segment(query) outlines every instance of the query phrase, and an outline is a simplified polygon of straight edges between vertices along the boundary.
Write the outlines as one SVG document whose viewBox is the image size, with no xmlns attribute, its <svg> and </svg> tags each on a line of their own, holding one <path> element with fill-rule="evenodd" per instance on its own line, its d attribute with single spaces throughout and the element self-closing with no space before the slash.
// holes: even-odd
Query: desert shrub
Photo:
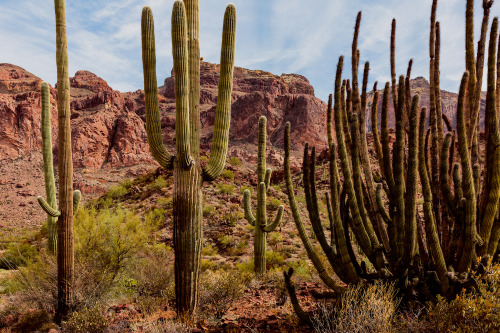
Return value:
<svg viewBox="0 0 500 333">
<path fill-rule="evenodd" d="M 226 271 L 220 270 L 215 272 L 210 271 L 205 272 L 200 280 L 201 281 L 200 290 L 200 307 L 205 313 L 213 315 L 217 321 L 221 319 L 231 307 L 236 299 L 237 299 L 242 295 L 244 284 L 243 275 L 237 271 Z"/>
<path fill-rule="evenodd" d="M 206 204 L 208 205 L 204 205 L 203 210 L 203 217 L 208 217 L 212 215 L 215 209 L 213 205 Z"/>
<path fill-rule="evenodd" d="M 14 269 L 20 266 L 25 266 L 29 260 L 32 260 L 36 256 L 38 252 L 36 248 L 30 244 L 26 243 L 13 243 L 9 243 L 5 251 L 1 254 L 0 261 L 0 269 Z"/>
<path fill-rule="evenodd" d="M 278 252 L 269 250 L 266 253 L 266 268 L 271 270 L 280 267 L 284 265 L 284 259 L 282 255 Z"/>
<path fill-rule="evenodd" d="M 143 322 L 136 323 L 132 325 L 132 332 L 136 332 L 161 333 L 188 333 L 191 331 L 189 327 L 184 324 L 168 320 L 162 319 L 157 319 L 153 320 L 147 320 Z"/>
<path fill-rule="evenodd" d="M 67 321 L 63 325 L 63 331 L 73 333 L 81 332 L 94 333 L 100 333 L 106 331 L 110 323 L 110 319 L 103 313 L 102 309 L 96 307 L 92 308 L 83 307 L 81 310 L 73 312 L 69 317 Z"/>
<path fill-rule="evenodd" d="M 108 210 L 98 212 L 94 209 L 87 209 L 82 207 L 76 215 L 74 228 L 75 240 L 75 264 L 73 290 L 74 297 L 72 306 L 75 311 L 85 308 L 92 308 L 108 300 L 119 293 L 122 281 L 128 271 L 132 269 L 138 253 L 142 253 L 148 247 L 152 228 L 132 212 L 120 209 L 114 211 Z M 39 256 L 17 271 L 11 280 L 15 281 L 17 291 L 13 297 L 16 304 L 23 305 L 51 313 L 55 309 L 57 302 L 57 267 L 55 257 L 41 251 Z"/>
<path fill-rule="evenodd" d="M 233 171 L 226 169 L 222 172 L 221 176 L 225 179 L 230 181 L 234 181 L 235 175 Z"/>
<path fill-rule="evenodd" d="M 243 211 L 242 213 L 238 205 L 231 205 L 228 210 L 224 213 L 223 218 L 223 222 L 224 224 L 229 226 L 234 227 L 237 225 L 238 221 L 242 220 L 244 217 Z"/>
<path fill-rule="evenodd" d="M 158 191 L 169 186 L 166 180 L 161 176 L 160 176 L 156 178 L 154 182 L 148 185 L 148 189 L 152 191 Z"/>
<path fill-rule="evenodd" d="M 168 210 L 173 208 L 173 197 L 161 197 L 157 199 L 157 204 L 164 209 Z"/>
<path fill-rule="evenodd" d="M 124 188 L 129 189 L 133 184 L 134 183 L 132 179 L 128 178 L 123 180 L 119 183 L 119 184 L 124 187 Z"/>
<path fill-rule="evenodd" d="M 107 198 L 114 199 L 118 199 L 124 196 L 128 191 L 126 187 L 121 184 L 117 184 L 119 185 L 115 185 L 109 188 L 108 192 L 106 195 Z"/>
<path fill-rule="evenodd" d="M 437 304 L 429 304 L 427 310 L 422 318 L 420 318 L 420 327 L 424 327 L 431 332 L 500 332 L 500 265 L 495 265 L 485 277 L 479 281 L 479 293 L 469 294 L 464 291 L 453 300 L 449 301 L 439 296 Z"/>
<path fill-rule="evenodd" d="M 129 288 L 132 290 L 141 311 L 146 314 L 156 312 L 162 304 L 167 304 L 169 300 L 174 298 L 174 257 L 171 248 L 163 244 L 159 244 L 146 250 L 135 262 L 129 273 L 130 280 L 128 282 Z"/>
<path fill-rule="evenodd" d="M 209 159 L 209 157 L 204 155 L 201 155 L 200 158 L 200 162 L 204 163 L 208 163 Z"/>
<path fill-rule="evenodd" d="M 237 242 L 238 244 L 238 240 L 235 236 L 229 235 L 223 235 L 217 238 L 217 246 L 220 250 L 227 251 L 231 248 L 236 246 Z"/>
<path fill-rule="evenodd" d="M 273 197 L 268 197 L 267 202 L 267 208 L 269 211 L 273 211 L 277 210 L 280 205 L 282 205 L 282 201 L 277 198 Z"/>
<path fill-rule="evenodd" d="M 241 166 L 242 162 L 241 161 L 238 157 L 232 156 L 230 156 L 228 160 L 229 164 L 235 166 Z"/>
<path fill-rule="evenodd" d="M 165 223 L 166 213 L 167 212 L 163 209 L 159 209 L 155 208 L 147 213 L 145 217 L 145 223 L 154 230 L 156 230 Z"/>
<path fill-rule="evenodd" d="M 313 324 L 316 332 L 337 332 L 341 333 L 354 332 L 370 332 L 383 333 L 392 331 L 392 323 L 399 301 L 396 297 L 396 291 L 394 285 L 390 284 L 377 283 L 368 286 L 360 284 L 349 288 L 341 297 L 339 302 L 330 306 L 323 303 L 320 303 L 315 311 L 313 318 Z"/>
<path fill-rule="evenodd" d="M 234 185 L 230 184 L 218 183 L 217 186 L 219 193 L 221 193 L 225 194 L 230 195 L 234 193 Z"/>
<path fill-rule="evenodd" d="M 216 255 L 218 251 L 217 249 L 218 248 L 211 245 L 213 244 L 208 244 L 202 248 L 202 255 L 207 256 L 212 256 Z"/>
</svg>

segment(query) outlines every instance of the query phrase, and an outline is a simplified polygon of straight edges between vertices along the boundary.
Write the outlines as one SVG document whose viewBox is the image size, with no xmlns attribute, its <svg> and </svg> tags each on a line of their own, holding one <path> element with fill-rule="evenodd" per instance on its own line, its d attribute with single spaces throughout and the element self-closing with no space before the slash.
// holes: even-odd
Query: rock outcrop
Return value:
<svg viewBox="0 0 500 333">
<path fill-rule="evenodd" d="M 103 79 L 88 71 L 79 71 L 70 79 L 71 91 L 73 161 L 76 168 L 112 168 L 145 163 L 154 163 L 149 152 L 145 127 L 144 91 L 121 93 L 112 89 Z M 292 125 L 292 140 L 298 149 L 307 141 L 321 148 L 326 148 L 326 132 L 324 121 L 326 114 L 326 104 L 314 96 L 314 90 L 306 78 L 293 74 L 274 75 L 267 72 L 243 69 L 235 67 L 230 140 L 230 147 L 248 143 L 257 144 L 257 129 L 259 116 L 264 115 L 268 117 L 268 134 L 271 145 L 281 147 L 285 121 L 290 121 Z M 40 125 L 40 84 L 42 80 L 19 67 L 7 64 L 0 64 L 0 160 L 16 159 L 41 148 Z M 202 128 L 201 138 L 202 148 L 208 149 L 211 143 L 217 99 L 218 65 L 201 62 L 201 102 L 200 109 Z M 161 111 L 164 141 L 168 149 L 175 149 L 175 113 L 174 78 L 172 74 L 159 89 L 159 106 Z M 51 107 L 53 140 L 55 147 L 57 143 L 57 91 L 51 87 L 52 103 Z M 57 149 L 54 149 L 54 157 L 57 162 Z"/>
<path fill-rule="evenodd" d="M 236 67 L 234 73 L 234 81 L 232 97 L 232 115 L 230 133 L 230 153 L 251 159 L 254 153 L 249 147 L 257 143 L 258 118 L 264 114 L 268 120 L 268 140 L 270 149 L 282 147 L 284 126 L 288 120 L 291 124 L 291 138 L 294 148 L 300 149 L 306 141 L 320 151 L 327 147 L 325 118 L 327 105 L 314 96 L 314 89 L 305 77 L 294 74 L 283 74 L 279 76 L 267 72 Z M 154 163 L 149 152 L 145 127 L 144 91 L 140 90 L 124 93 L 112 89 L 103 79 L 88 71 L 79 71 L 70 79 L 71 93 L 73 158 L 75 167 L 101 169 Z M 40 84 L 42 80 L 19 67 L 7 64 L 0 64 L 0 161 L 14 159 L 40 149 L 41 145 L 40 126 Z M 217 99 L 218 65 L 201 62 L 201 93 L 200 114 L 202 126 L 201 138 L 202 150 L 208 151 L 211 143 Z M 175 116 L 174 77 L 166 78 L 163 86 L 159 88 L 159 105 L 161 113 L 164 143 L 170 151 L 175 148 Z M 457 94 L 442 91 L 442 101 L 443 111 L 454 125 Z M 411 80 L 413 93 L 420 93 L 422 106 L 429 106 L 428 82 L 421 77 Z M 57 145 L 57 91 L 51 87 L 52 102 L 51 106 L 52 118 L 53 142 Z M 390 101 L 389 125 L 394 126 L 395 118 Z M 484 99 L 481 104 L 482 111 L 480 121 L 484 124 Z M 367 106 L 371 105 L 373 96 L 370 92 Z M 371 120 L 370 112 L 366 112 L 369 125 Z M 382 102 L 382 91 L 380 91 L 379 110 Z M 57 160 L 57 152 L 55 148 L 54 153 Z"/>
</svg>

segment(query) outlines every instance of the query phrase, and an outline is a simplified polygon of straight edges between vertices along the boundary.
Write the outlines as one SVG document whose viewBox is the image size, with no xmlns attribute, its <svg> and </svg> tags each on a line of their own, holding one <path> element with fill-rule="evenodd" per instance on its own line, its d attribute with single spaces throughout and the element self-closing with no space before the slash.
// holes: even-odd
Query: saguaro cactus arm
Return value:
<svg viewBox="0 0 500 333">
<path fill-rule="evenodd" d="M 42 82 L 41 87 L 41 103 L 42 109 L 41 122 L 42 146 L 43 162 L 43 167 L 45 186 L 46 197 L 48 202 L 45 202 L 46 207 L 52 207 L 52 213 L 57 212 L 57 206 L 56 189 L 54 177 L 52 152 L 50 104 L 50 95 L 49 86 L 46 82 Z M 54 215 L 50 214 L 47 220 L 48 228 L 48 243 L 49 251 L 53 254 L 55 254 L 57 250 L 57 221 Z"/>
<path fill-rule="evenodd" d="M 154 33 L 154 23 L 152 11 L 150 7 L 144 7 L 142 12 L 141 23 L 142 50 L 143 68 L 145 97 L 146 113 L 146 125 L 147 135 L 150 151 L 157 162 L 163 167 L 169 169 L 173 169 L 173 162 L 175 157 L 169 154 L 163 145 L 161 131 L 161 121 L 158 103 L 158 93 L 156 71 L 155 34 Z"/>
<path fill-rule="evenodd" d="M 269 188 L 270 182 L 272 171 L 269 167 L 268 169 L 267 167 L 264 180 L 266 191 Z"/>
<path fill-rule="evenodd" d="M 263 227 L 261 225 L 261 229 L 266 232 L 270 232 L 274 231 L 281 221 L 284 209 L 284 205 L 280 205 L 278 209 L 278 211 L 274 220 L 272 224 L 269 224 Z"/>
<path fill-rule="evenodd" d="M 213 139 L 209 161 L 203 172 L 203 176 L 204 180 L 211 181 L 217 178 L 223 170 L 225 164 L 228 146 L 230 121 L 231 103 L 231 96 L 233 81 L 233 72 L 235 48 L 236 26 L 236 9 L 233 4 L 229 4 L 226 8 L 223 27 L 221 56 L 220 67 L 220 75 L 218 87 L 218 95 L 214 128 Z"/>
<path fill-rule="evenodd" d="M 73 211 L 75 214 L 77 210 L 78 210 L 81 199 L 81 192 L 79 190 L 75 190 L 74 192 L 73 190 Z"/>
<path fill-rule="evenodd" d="M 44 211 L 49 215 L 53 217 L 57 217 L 61 215 L 60 211 L 51 207 L 41 196 L 38 196 L 37 198 L 38 202 Z"/>
<path fill-rule="evenodd" d="M 189 65 L 187 31 L 187 18 L 184 3 L 179 0 L 174 3 L 172 14 L 171 28 L 172 42 L 172 49 L 175 77 L 175 91 L 176 113 L 176 140 L 177 160 L 181 168 L 187 169 L 192 166 L 193 161 L 191 154 L 189 110 Z"/>
<path fill-rule="evenodd" d="M 244 205 L 245 219 L 253 226 L 255 226 L 255 222 L 256 220 L 252 213 L 251 208 L 250 197 L 251 195 L 249 190 L 245 190 L 244 193 L 243 201 Z"/>
</svg>

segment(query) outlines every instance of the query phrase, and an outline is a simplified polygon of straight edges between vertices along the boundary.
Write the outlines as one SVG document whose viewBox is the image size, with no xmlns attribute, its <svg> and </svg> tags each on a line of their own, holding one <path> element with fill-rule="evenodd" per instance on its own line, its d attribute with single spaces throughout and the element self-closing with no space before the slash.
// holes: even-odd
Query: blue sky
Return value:
<svg viewBox="0 0 500 333">
<path fill-rule="evenodd" d="M 234 0 L 238 14 L 236 66 L 269 71 L 275 74 L 296 73 L 306 76 L 315 88 L 316 96 L 325 100 L 332 89 L 336 63 L 339 55 L 344 54 L 346 58 L 345 77 L 350 77 L 350 52 L 355 16 L 360 9 L 363 13 L 359 44 L 362 66 L 365 61 L 370 61 L 370 87 L 376 79 L 382 84 L 390 78 L 389 50 L 391 21 L 393 17 L 397 19 L 397 73 L 404 74 L 409 58 L 414 59 L 412 76 L 428 76 L 428 41 L 431 0 Z M 90 70 L 106 80 L 112 88 L 122 91 L 132 91 L 143 88 L 142 65 L 140 43 L 140 19 L 142 6 L 152 6 L 155 19 L 157 54 L 157 70 L 160 85 L 170 73 L 172 66 L 170 39 L 170 16 L 173 0 L 67 0 L 67 18 L 70 76 L 78 70 Z M 0 63 L 11 63 L 22 67 L 52 84 L 56 83 L 55 48 L 55 34 L 53 0 L 0 0 Z M 441 23 L 442 45 L 441 88 L 456 92 L 464 69 L 464 24 L 465 0 L 439 0 L 437 18 Z M 226 0 L 200 0 L 200 23 L 201 54 L 206 61 L 219 63 L 222 22 Z M 481 1 L 475 1 L 475 33 L 478 40 L 482 12 Z M 490 18 L 500 13 L 499 4 L 494 3 Z"/>
</svg>

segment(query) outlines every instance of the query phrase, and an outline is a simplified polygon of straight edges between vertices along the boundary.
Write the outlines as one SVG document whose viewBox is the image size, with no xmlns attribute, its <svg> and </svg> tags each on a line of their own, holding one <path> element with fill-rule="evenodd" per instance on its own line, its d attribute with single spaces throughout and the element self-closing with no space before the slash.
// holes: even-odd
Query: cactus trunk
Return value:
<svg viewBox="0 0 500 333">
<path fill-rule="evenodd" d="M 162 142 L 161 129 L 161 120 L 158 104 L 158 92 L 156 78 L 156 63 L 153 16 L 150 7 L 144 7 L 142 15 L 142 46 L 146 109 L 146 126 L 149 146 L 153 156 L 162 167 L 174 170 L 174 207 L 173 211 L 174 231 L 175 273 L 176 309 L 181 320 L 189 322 L 195 318 L 196 313 L 199 276 L 202 244 L 202 208 L 203 200 L 202 187 L 203 181 L 215 180 L 223 170 L 226 158 L 229 132 L 231 97 L 235 46 L 236 12 L 234 5 L 228 5 L 225 12 L 222 39 L 219 91 L 216 111 L 212 149 L 207 167 L 202 170 L 199 159 L 201 130 L 199 109 L 200 89 L 199 11 L 199 0 L 176 0 L 173 6 L 172 17 L 172 50 L 174 61 L 176 108 L 176 157 L 171 156 L 166 150 Z"/>
<path fill-rule="evenodd" d="M 73 169 L 71 144 L 70 113 L 70 87 L 68 69 L 68 60 L 65 13 L 65 0 L 55 0 L 56 36 L 56 47 L 58 103 L 58 165 L 59 187 L 59 207 L 60 213 L 57 224 L 57 262 L 58 272 L 57 276 L 58 292 L 58 302 L 56 312 L 56 320 L 59 322 L 67 317 L 71 305 L 74 268 L 73 210 Z"/>
</svg>

